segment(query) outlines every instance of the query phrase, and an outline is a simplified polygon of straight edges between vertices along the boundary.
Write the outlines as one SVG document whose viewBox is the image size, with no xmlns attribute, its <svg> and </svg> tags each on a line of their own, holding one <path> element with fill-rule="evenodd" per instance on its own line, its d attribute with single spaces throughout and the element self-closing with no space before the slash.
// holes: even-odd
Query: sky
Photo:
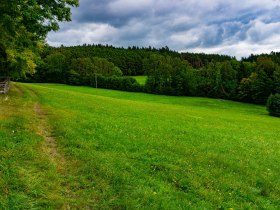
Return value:
<svg viewBox="0 0 280 210">
<path fill-rule="evenodd" d="M 280 51 L 280 0 L 80 0 L 80 7 L 72 9 L 72 22 L 60 23 L 60 30 L 56 32 L 50 32 L 47 38 L 47 42 L 53 46 L 69 46 L 87 44 L 107 44 L 119 47 L 137 46 L 142 47 L 146 47 L 150 46 L 158 48 L 167 46 L 171 49 L 181 52 L 196 52 L 224 54 L 234 56 L 238 58 L 249 56 L 251 54 L 269 53 L 272 51 Z"/>
</svg>

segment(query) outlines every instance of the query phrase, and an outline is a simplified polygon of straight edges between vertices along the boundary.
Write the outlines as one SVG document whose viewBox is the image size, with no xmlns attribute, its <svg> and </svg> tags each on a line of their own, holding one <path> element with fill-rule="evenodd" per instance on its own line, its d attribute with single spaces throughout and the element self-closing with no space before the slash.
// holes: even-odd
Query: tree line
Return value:
<svg viewBox="0 0 280 210">
<path fill-rule="evenodd" d="M 49 82 L 62 83 L 74 85 L 90 85 L 88 86 L 134 91 L 139 91 L 158 94 L 173 95 L 196 96 L 227 99 L 259 104 L 265 104 L 270 94 L 280 93 L 280 53 L 273 52 L 269 54 L 255 55 L 251 55 L 247 58 L 243 58 L 239 61 L 234 57 L 223 55 L 196 53 L 181 53 L 169 50 L 168 47 L 157 49 L 149 47 L 147 48 L 131 47 L 127 48 L 117 48 L 112 46 L 111 45 L 87 45 L 67 47 L 62 46 L 57 48 L 53 47 L 46 47 L 41 54 L 42 59 L 37 68 L 36 74 L 29 75 L 26 80 L 36 82 Z M 139 85 L 136 80 L 128 76 L 134 75 L 147 75 L 147 80 L 145 86 Z"/>
<path fill-rule="evenodd" d="M 244 60 L 240 61 L 233 59 L 221 62 L 210 62 L 206 65 L 200 68 L 195 69 L 186 60 L 172 59 L 169 57 L 156 56 L 149 62 L 151 66 L 146 86 L 148 91 L 161 94 L 176 95 L 182 95 L 199 96 L 217 98 L 236 100 L 246 102 L 260 104 L 265 104 L 270 94 L 280 93 L 280 68 L 278 63 L 273 61 L 273 59 L 268 55 L 266 56 L 262 55 L 257 58 L 256 61 L 250 62 Z"/>
</svg>

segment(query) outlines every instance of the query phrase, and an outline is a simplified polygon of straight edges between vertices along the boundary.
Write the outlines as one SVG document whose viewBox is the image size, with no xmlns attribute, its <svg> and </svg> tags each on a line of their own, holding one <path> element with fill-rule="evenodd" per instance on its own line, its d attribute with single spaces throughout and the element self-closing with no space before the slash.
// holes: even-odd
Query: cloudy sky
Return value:
<svg viewBox="0 0 280 210">
<path fill-rule="evenodd" d="M 272 51 L 280 51 L 280 0 L 80 0 L 80 7 L 72 10 L 72 22 L 60 24 L 61 28 L 58 32 L 51 32 L 47 38 L 49 45 L 58 46 L 62 44 L 67 46 L 88 43 L 93 43 L 110 44 L 116 46 L 162 47 L 167 46 L 171 49 L 179 51 L 200 52 L 210 53 L 229 54 L 238 58 L 249 55 L 252 53 L 268 53 Z"/>
</svg>

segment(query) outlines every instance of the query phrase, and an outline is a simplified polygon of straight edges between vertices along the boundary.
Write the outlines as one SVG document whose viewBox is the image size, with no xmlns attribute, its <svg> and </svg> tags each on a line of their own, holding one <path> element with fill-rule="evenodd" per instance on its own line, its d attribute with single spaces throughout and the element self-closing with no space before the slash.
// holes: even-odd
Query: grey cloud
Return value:
<svg viewBox="0 0 280 210">
<path fill-rule="evenodd" d="M 98 23 L 106 23 L 116 27 L 120 27 L 128 23 L 132 18 L 145 16 L 145 13 L 144 8 L 139 7 L 141 8 L 136 7 L 136 9 L 131 9 L 126 7 L 124 4 L 122 8 L 121 8 L 119 4 L 115 4 L 117 3 L 117 1 L 107 0 L 102 1 L 94 0 L 80 0 L 80 8 L 74 10 L 73 13 L 73 20 L 78 23 L 89 23 L 93 22 Z"/>
<path fill-rule="evenodd" d="M 280 18 L 279 5 L 279 1 L 269 0 L 265 1 L 261 0 L 247 1 L 235 0 L 214 0 L 208 1 L 186 0 L 139 0 L 135 1 L 127 0 L 105 0 L 101 1 L 93 0 L 80 0 L 80 7 L 73 10 L 73 22 L 61 24 L 61 30 L 56 33 L 51 33 L 48 37 L 49 43 L 56 45 L 62 44 L 67 45 L 90 43 L 95 43 L 110 44 L 127 47 L 129 45 L 148 46 L 161 47 L 166 45 L 175 50 L 191 50 L 193 51 L 201 49 L 206 51 L 219 52 L 219 49 L 236 55 L 241 53 L 241 49 L 247 52 L 247 49 L 256 50 L 269 48 L 270 51 L 279 48 L 278 44 L 272 45 L 268 40 L 278 40 Z M 258 49 L 253 48 L 258 45 Z M 235 49 L 235 51 L 229 49 Z"/>
</svg>

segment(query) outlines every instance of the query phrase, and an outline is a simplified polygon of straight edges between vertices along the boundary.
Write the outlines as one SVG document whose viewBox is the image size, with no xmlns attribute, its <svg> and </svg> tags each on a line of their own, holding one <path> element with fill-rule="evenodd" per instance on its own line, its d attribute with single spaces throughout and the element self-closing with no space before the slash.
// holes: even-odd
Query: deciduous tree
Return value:
<svg viewBox="0 0 280 210">
<path fill-rule="evenodd" d="M 37 53 L 38 49 L 42 48 L 42 44 L 44 41 L 48 32 L 52 30 L 58 30 L 59 28 L 58 22 L 63 21 L 70 21 L 71 12 L 70 11 L 71 6 L 78 6 L 78 0 L 10 0 L 6 1 L 1 1 L 0 8 L 0 57 L 1 55 L 0 74 L 6 74 L 15 77 L 19 77 L 24 76 L 27 72 L 31 73 L 35 71 L 36 62 L 39 58 Z"/>
</svg>

